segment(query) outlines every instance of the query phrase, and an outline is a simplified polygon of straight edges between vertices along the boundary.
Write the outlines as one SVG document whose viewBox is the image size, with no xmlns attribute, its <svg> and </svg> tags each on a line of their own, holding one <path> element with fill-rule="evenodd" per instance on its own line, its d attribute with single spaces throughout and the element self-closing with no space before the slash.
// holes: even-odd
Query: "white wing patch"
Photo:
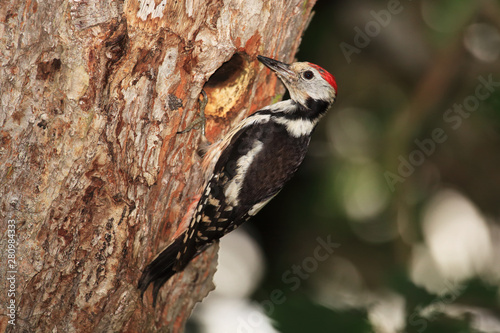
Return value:
<svg viewBox="0 0 500 333">
<path fill-rule="evenodd" d="M 211 145 L 204 156 L 202 163 L 202 168 L 205 174 L 205 179 L 208 179 L 213 172 L 214 167 L 216 163 L 220 157 L 221 153 L 227 148 L 231 141 L 234 135 L 236 135 L 242 129 L 257 123 L 264 123 L 269 121 L 271 117 L 270 115 L 254 115 L 246 118 L 233 128 L 220 140 Z"/>
<path fill-rule="evenodd" d="M 268 114 L 263 115 L 259 114 L 255 115 L 253 115 L 246 118 L 242 123 L 243 123 L 241 127 L 241 128 L 250 126 L 251 125 L 258 123 L 262 123 L 267 122 L 269 121 L 271 116 Z"/>
<path fill-rule="evenodd" d="M 236 164 L 236 175 L 232 179 L 227 185 L 224 192 L 227 201 L 230 205 L 234 207 L 239 204 L 239 196 L 243 181 L 246 173 L 252 162 L 257 154 L 261 151 L 263 147 L 263 143 L 257 140 L 249 151 L 238 159 Z"/>
<path fill-rule="evenodd" d="M 277 195 L 277 193 L 268 199 L 258 203 L 252 206 L 248 213 L 250 216 L 254 216 L 270 201 Z"/>
<path fill-rule="evenodd" d="M 288 133 L 292 136 L 297 138 L 302 136 L 306 136 L 310 135 L 317 123 L 317 120 L 313 121 L 306 119 L 293 119 L 275 118 L 274 121 L 279 124 L 284 125 Z"/>
</svg>

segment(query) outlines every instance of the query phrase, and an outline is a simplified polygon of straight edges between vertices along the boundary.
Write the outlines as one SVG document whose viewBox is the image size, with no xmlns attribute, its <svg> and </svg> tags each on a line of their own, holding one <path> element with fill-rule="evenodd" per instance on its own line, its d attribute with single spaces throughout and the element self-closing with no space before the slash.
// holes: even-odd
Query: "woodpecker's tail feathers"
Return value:
<svg viewBox="0 0 500 333">
<path fill-rule="evenodd" d="M 164 250 L 145 268 L 141 277 L 138 283 L 138 287 L 141 291 L 141 298 L 151 282 L 153 285 L 153 306 L 155 306 L 158 292 L 162 285 L 166 283 L 176 272 L 174 269 L 174 265 L 176 262 L 176 257 L 182 247 L 183 243 L 184 233 L 179 237 L 178 237 Z"/>
</svg>

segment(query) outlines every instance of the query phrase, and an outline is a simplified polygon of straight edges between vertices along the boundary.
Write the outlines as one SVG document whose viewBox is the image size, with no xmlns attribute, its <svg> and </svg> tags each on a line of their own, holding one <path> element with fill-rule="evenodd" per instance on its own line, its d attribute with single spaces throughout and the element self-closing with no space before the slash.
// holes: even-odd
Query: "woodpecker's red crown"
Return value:
<svg viewBox="0 0 500 333">
<path fill-rule="evenodd" d="M 318 103 L 325 103 L 329 105 L 335 101 L 337 85 L 333 76 L 325 70 L 319 66 L 308 62 L 297 62 L 288 64 L 269 58 L 258 55 L 258 60 L 266 66 L 275 72 L 287 88 L 290 94 L 290 98 L 304 107 L 309 108 L 311 101 Z"/>
<path fill-rule="evenodd" d="M 319 74 L 320 73 L 324 80 L 326 80 L 337 92 L 337 84 L 334 76 L 327 71 L 323 68 L 318 65 L 314 64 L 309 62 L 308 64 L 318 70 Z"/>
</svg>

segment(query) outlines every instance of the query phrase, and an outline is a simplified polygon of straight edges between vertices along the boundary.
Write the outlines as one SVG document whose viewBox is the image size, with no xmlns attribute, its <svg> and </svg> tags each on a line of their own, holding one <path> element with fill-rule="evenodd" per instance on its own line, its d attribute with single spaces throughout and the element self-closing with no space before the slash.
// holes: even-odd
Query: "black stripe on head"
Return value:
<svg viewBox="0 0 500 333">
<path fill-rule="evenodd" d="M 293 108 L 292 110 L 284 111 L 275 110 L 266 108 L 258 111 L 251 116 L 258 114 L 263 115 L 269 115 L 291 120 L 304 119 L 309 119 L 313 120 L 325 114 L 329 107 L 329 103 L 325 101 L 319 100 L 315 100 L 309 97 L 306 101 L 306 107 L 292 100 L 291 101 Z"/>
<path fill-rule="evenodd" d="M 312 116 L 311 118 L 316 118 L 321 116 L 325 114 L 329 107 L 330 103 L 326 101 L 322 100 L 316 100 L 310 97 L 306 99 L 306 105 L 308 109 L 309 107 L 309 111 Z"/>
</svg>

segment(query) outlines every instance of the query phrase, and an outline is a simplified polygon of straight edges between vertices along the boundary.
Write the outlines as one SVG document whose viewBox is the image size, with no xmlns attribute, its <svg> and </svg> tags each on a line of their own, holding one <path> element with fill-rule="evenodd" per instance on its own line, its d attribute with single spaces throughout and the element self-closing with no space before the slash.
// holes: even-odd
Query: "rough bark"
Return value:
<svg viewBox="0 0 500 333">
<path fill-rule="evenodd" d="M 15 326 L 8 324 L 9 317 L 2 313 L 0 329 L 11 332 L 181 332 L 195 303 L 201 301 L 213 287 L 211 280 L 216 266 L 216 247 L 209 248 L 182 273 L 175 276 L 162 288 L 156 309 L 152 308 L 150 290 L 141 301 L 136 285 L 142 269 L 169 241 L 194 195 L 198 194 L 204 182 L 196 152 L 200 136 L 199 130 L 176 136 L 176 132 L 196 117 L 198 96 L 203 86 L 209 95 L 207 138 L 213 142 L 234 123 L 276 98 L 283 90 L 274 76 L 256 62 L 256 55 L 261 54 L 286 61 L 292 61 L 310 16 L 314 1 L 204 0 L 132 0 L 128 1 L 74 0 L 14 1 L 1 1 L 0 10 L 0 125 L 0 194 L 2 278 L 7 275 L 8 220 L 15 220 L 16 257 Z M 8 293 L 7 283 L 0 285 L 1 300 Z"/>
</svg>

